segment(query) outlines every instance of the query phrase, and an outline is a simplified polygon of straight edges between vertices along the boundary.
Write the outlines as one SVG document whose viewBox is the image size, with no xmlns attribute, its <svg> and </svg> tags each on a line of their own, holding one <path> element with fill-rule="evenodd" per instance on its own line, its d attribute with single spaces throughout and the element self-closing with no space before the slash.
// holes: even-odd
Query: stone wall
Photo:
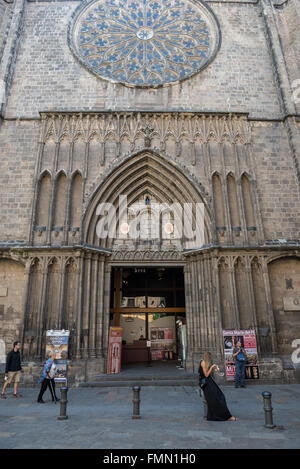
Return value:
<svg viewBox="0 0 300 469">
<path fill-rule="evenodd" d="M 299 239 L 300 226 L 300 198 L 299 187 L 293 158 L 289 146 L 285 127 L 282 123 L 258 122 L 252 122 L 253 149 L 254 167 L 257 182 L 257 188 L 265 235 L 265 239 L 269 240 L 282 238 L 293 239 Z"/>
<path fill-rule="evenodd" d="M 278 94 L 274 80 L 274 74 L 272 61 L 264 33 L 264 24 L 259 5 L 252 4 L 214 3 L 209 4 L 219 20 L 222 36 L 221 47 L 214 60 L 205 70 L 180 84 L 153 90 L 144 90 L 106 82 L 97 78 L 78 63 L 71 52 L 67 42 L 67 29 L 71 16 L 80 2 L 70 1 L 60 2 L 27 2 L 23 26 L 22 40 L 20 45 L 5 117 L 38 117 L 40 111 L 117 109 L 162 110 L 229 112 L 249 112 L 250 116 L 271 118 L 279 115 L 280 109 Z"/>
<path fill-rule="evenodd" d="M 3 0 L 0 0 L 0 59 L 1 59 L 3 52 L 3 51 L 5 44 L 5 38 L 9 20 L 10 17 L 11 5 L 7 3 Z"/>
<path fill-rule="evenodd" d="M 1 189 L 0 194 L 0 241 L 5 244 L 6 243 L 16 242 L 20 244 L 28 243 L 28 232 L 33 198 L 34 182 L 34 172 L 37 154 L 39 134 L 39 123 L 32 121 L 13 121 L 5 120 L 0 127 L 0 144 L 1 162 L 0 185 Z"/>
<path fill-rule="evenodd" d="M 299 30 L 300 16 L 300 6 L 298 0 L 292 0 L 275 9 L 275 11 L 278 29 L 280 36 L 290 81 L 291 88 L 294 91 L 295 105 L 298 114 L 300 110 L 300 60 L 299 56 L 300 44 Z"/>
<path fill-rule="evenodd" d="M 299 317 L 300 305 L 300 260 L 296 258 L 279 259 L 272 262 L 269 266 L 270 281 L 272 296 L 272 303 L 275 319 L 277 333 L 278 349 L 278 353 L 288 359 L 291 355 L 293 351 L 292 342 L 300 337 L 300 321 Z"/>
<path fill-rule="evenodd" d="M 0 259 L 0 321 L 1 339 L 4 339 L 7 353 L 12 349 L 13 341 L 20 340 L 23 332 L 24 316 L 24 267 L 23 265 L 11 260 Z"/>
</svg>

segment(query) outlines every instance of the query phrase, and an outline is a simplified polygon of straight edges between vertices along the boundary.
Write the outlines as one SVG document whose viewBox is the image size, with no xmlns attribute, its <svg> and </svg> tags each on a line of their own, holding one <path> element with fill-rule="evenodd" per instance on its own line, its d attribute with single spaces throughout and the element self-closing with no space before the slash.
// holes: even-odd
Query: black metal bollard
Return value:
<svg viewBox="0 0 300 469">
<path fill-rule="evenodd" d="M 140 419 L 140 386 L 136 385 L 134 386 L 133 387 L 133 412 L 132 419 Z"/>
<path fill-rule="evenodd" d="M 265 420 L 265 428 L 269 428 L 271 429 L 275 427 L 275 426 L 273 423 L 272 409 L 271 398 L 272 394 L 269 392 L 263 392 L 262 394 L 264 402 Z"/>
<path fill-rule="evenodd" d="M 147 347 L 148 351 L 148 358 L 147 365 L 148 367 L 152 367 L 151 360 L 151 351 L 150 347 Z"/>
<path fill-rule="evenodd" d="M 66 387 L 61 387 L 60 390 L 61 394 L 60 407 L 60 416 L 56 419 L 60 420 L 64 420 L 68 419 L 68 416 L 66 415 L 67 405 L 67 394 L 68 388 Z"/>
<path fill-rule="evenodd" d="M 203 397 L 203 418 L 206 419 L 207 419 L 208 410 L 207 403 L 207 402 L 204 396 Z"/>
</svg>

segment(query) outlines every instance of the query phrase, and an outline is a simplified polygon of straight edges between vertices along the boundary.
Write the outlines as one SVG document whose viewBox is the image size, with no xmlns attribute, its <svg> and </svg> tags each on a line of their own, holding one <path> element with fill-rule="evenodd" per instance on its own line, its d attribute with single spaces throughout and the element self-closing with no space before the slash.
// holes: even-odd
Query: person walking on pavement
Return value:
<svg viewBox="0 0 300 469">
<path fill-rule="evenodd" d="M 240 383 L 240 387 L 245 388 L 244 382 L 245 376 L 245 367 L 247 360 L 247 355 L 245 350 L 242 346 L 240 341 L 237 342 L 237 346 L 233 351 L 233 357 L 236 361 L 235 365 L 236 369 L 235 380 L 235 388 L 239 388 L 239 381 Z"/>
<path fill-rule="evenodd" d="M 55 365 L 54 363 L 55 355 L 54 353 L 50 353 L 50 355 L 44 366 L 42 374 L 41 381 L 40 379 L 41 387 L 40 392 L 37 401 L 39 403 L 45 403 L 45 401 L 43 401 L 43 395 L 47 388 L 48 386 L 52 397 L 52 402 L 56 402 L 59 401 L 59 397 L 58 399 L 55 392 L 55 383 L 54 379 L 55 373 Z"/>
<path fill-rule="evenodd" d="M 6 380 L 1 393 L 1 398 L 6 399 L 5 391 L 8 385 L 14 380 L 14 387 L 13 398 L 23 397 L 18 393 L 18 386 L 20 379 L 20 373 L 24 371 L 21 366 L 21 357 L 19 351 L 21 347 L 21 343 L 19 341 L 15 341 L 13 345 L 13 350 L 10 351 L 7 356 L 5 372 L 5 378 Z"/>
</svg>

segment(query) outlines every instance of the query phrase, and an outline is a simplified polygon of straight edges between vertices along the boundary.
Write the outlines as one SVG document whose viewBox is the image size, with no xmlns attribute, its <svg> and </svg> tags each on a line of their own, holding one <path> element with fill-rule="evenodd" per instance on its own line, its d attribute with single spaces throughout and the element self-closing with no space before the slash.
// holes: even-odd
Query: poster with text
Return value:
<svg viewBox="0 0 300 469">
<path fill-rule="evenodd" d="M 235 376 L 235 360 L 233 357 L 233 351 L 236 346 L 237 342 L 241 341 L 241 346 L 245 349 L 247 356 L 247 363 L 245 369 L 245 379 L 259 379 L 259 371 L 256 339 L 255 332 L 252 328 L 248 330 L 223 330 L 226 376 L 227 380 L 234 380 Z"/>
<path fill-rule="evenodd" d="M 122 343 L 122 339 L 123 327 L 110 327 L 109 342 L 108 358 L 107 367 L 107 373 L 109 374 L 120 373 L 121 369 L 121 361 Z"/>
<path fill-rule="evenodd" d="M 70 332 L 63 330 L 48 330 L 46 333 L 46 358 L 48 358 L 50 353 L 55 353 L 55 358 L 54 362 L 56 366 L 55 382 L 67 383 L 67 368 L 68 348 L 69 338 Z"/>
<path fill-rule="evenodd" d="M 176 346 L 176 342 L 174 337 L 172 328 L 162 327 L 151 327 L 150 337 L 151 339 L 151 360 L 157 360 L 172 359 Z"/>
</svg>

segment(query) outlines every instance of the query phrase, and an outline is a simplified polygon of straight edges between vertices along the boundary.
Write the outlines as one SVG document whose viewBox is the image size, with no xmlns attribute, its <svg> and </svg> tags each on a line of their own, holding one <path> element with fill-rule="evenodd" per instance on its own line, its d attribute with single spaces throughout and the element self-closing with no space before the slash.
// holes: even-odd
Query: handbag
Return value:
<svg viewBox="0 0 300 469">
<path fill-rule="evenodd" d="M 199 380 L 199 385 L 202 390 L 206 387 L 207 383 L 207 378 L 205 377 L 201 378 Z"/>
<path fill-rule="evenodd" d="M 57 370 L 56 364 L 53 363 L 49 371 L 49 375 L 50 379 L 53 379 L 55 377 Z"/>
</svg>

